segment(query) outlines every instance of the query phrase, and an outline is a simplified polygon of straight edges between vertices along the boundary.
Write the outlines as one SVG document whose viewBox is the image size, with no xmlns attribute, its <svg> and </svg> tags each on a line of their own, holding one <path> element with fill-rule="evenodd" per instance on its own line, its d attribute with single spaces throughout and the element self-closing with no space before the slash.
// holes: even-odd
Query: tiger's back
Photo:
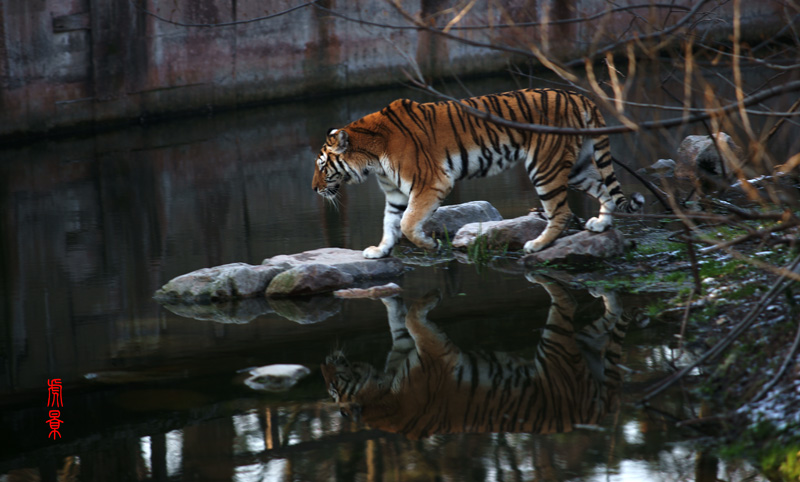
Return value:
<svg viewBox="0 0 800 482">
<path fill-rule="evenodd" d="M 421 231 L 422 226 L 453 188 L 455 181 L 493 175 L 522 161 L 549 218 L 548 227 L 539 237 L 525 244 L 526 252 L 538 251 L 552 242 L 564 229 L 571 215 L 566 199 L 568 186 L 585 191 L 601 203 L 600 216 L 587 221 L 587 230 L 602 231 L 611 225 L 610 213 L 616 209 L 631 211 L 641 208 L 644 199 L 637 192 L 629 202 L 624 196 L 615 175 L 607 135 L 592 136 L 545 134 L 503 126 L 465 112 L 458 101 L 419 103 L 408 100 L 396 100 L 381 110 L 331 132 L 317 162 L 313 185 L 318 194 L 329 195 L 332 183 L 334 194 L 341 182 L 360 182 L 370 173 L 375 173 L 386 196 L 384 219 L 384 236 L 380 244 L 365 250 L 365 257 L 387 256 L 401 232 L 418 246 L 430 249 L 437 247 L 435 241 Z M 590 100 L 578 93 L 549 89 L 528 89 L 465 99 L 461 102 L 475 109 L 515 122 L 579 129 L 605 126 L 602 115 Z"/>
</svg>

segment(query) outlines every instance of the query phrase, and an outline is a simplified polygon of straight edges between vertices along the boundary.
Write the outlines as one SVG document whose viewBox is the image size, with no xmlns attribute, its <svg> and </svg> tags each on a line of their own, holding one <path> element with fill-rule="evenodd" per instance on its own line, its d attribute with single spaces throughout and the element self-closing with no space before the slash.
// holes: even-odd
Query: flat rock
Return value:
<svg viewBox="0 0 800 482">
<path fill-rule="evenodd" d="M 234 263 L 211 268 L 203 268 L 175 278 L 167 283 L 155 293 L 154 298 L 163 304 L 204 304 L 263 296 L 267 291 L 269 295 L 280 296 L 320 293 L 357 284 L 365 280 L 388 278 L 401 275 L 404 270 L 402 262 L 394 257 L 375 260 L 365 259 L 361 251 L 338 248 L 323 248 L 290 255 L 281 255 L 265 259 L 261 265 L 251 265 L 244 263 Z M 275 278 L 286 273 L 275 286 L 268 290 Z"/>
<path fill-rule="evenodd" d="M 467 223 L 498 221 L 503 219 L 499 211 L 487 201 L 474 201 L 455 205 L 443 206 L 437 209 L 423 227 L 423 231 L 438 238 L 447 237 L 452 238 L 457 231 Z"/>
<path fill-rule="evenodd" d="M 189 301 L 195 303 L 208 303 L 218 301 L 253 297 L 263 295 L 264 290 L 274 276 L 288 268 L 287 267 L 272 265 L 260 265 L 256 266 L 243 263 L 234 263 L 215 267 L 200 269 L 173 279 L 156 292 L 154 297 L 161 302 Z"/>
<path fill-rule="evenodd" d="M 304 295 L 328 292 L 358 284 L 368 280 L 389 278 L 401 275 L 404 271 L 403 262 L 396 258 L 366 259 L 360 251 L 337 248 L 325 248 L 297 254 L 277 256 L 264 261 L 264 263 L 290 267 L 273 278 L 266 289 L 266 294 L 270 297 Z"/>
<path fill-rule="evenodd" d="M 485 237 L 488 249 L 496 249 L 521 250 L 526 242 L 539 236 L 545 229 L 547 221 L 543 214 L 538 212 L 533 212 L 525 216 L 505 220 L 469 223 L 458 230 L 452 242 L 454 248 L 465 249 L 474 243 L 479 236 Z"/>
<path fill-rule="evenodd" d="M 524 256 L 520 261 L 527 267 L 533 267 L 545 261 L 556 262 L 578 263 L 614 257 L 622 255 L 630 244 L 617 229 L 611 229 L 601 233 L 595 233 L 588 231 L 583 231 L 557 239 L 551 246 L 541 251 Z"/>
</svg>

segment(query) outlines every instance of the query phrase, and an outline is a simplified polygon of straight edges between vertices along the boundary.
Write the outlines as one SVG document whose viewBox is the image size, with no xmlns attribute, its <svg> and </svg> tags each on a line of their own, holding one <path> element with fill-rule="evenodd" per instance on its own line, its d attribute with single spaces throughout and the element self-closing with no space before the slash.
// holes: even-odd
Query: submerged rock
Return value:
<svg viewBox="0 0 800 482">
<path fill-rule="evenodd" d="M 285 391 L 291 388 L 295 385 L 303 378 L 311 373 L 310 369 L 302 365 L 284 364 L 275 364 L 266 366 L 250 368 L 246 372 L 249 376 L 242 382 L 253 390 L 276 392 Z"/>
<path fill-rule="evenodd" d="M 456 232 L 463 226 L 469 223 L 496 221 L 503 220 L 502 216 L 496 208 L 486 201 L 473 201 L 460 204 L 447 206 L 443 206 L 437 209 L 423 227 L 423 231 L 439 238 L 448 237 L 452 239 Z"/>
<path fill-rule="evenodd" d="M 362 298 L 377 299 L 397 295 L 402 292 L 402 288 L 394 283 L 387 283 L 389 284 L 378 286 L 373 286 L 369 288 L 351 288 L 334 291 L 334 296 L 341 298 Z"/>
<path fill-rule="evenodd" d="M 342 300 L 328 295 L 318 295 L 314 296 L 301 296 L 277 298 L 269 298 L 268 302 L 273 311 L 277 314 L 291 321 L 301 324 L 314 324 L 325 320 L 335 315 L 341 311 L 342 305 Z"/>
<path fill-rule="evenodd" d="M 465 249 L 472 245 L 479 237 L 485 237 L 488 249 L 496 249 L 521 250 L 526 242 L 539 236 L 544 230 L 548 222 L 543 213 L 533 212 L 528 215 L 506 220 L 470 223 L 463 226 L 456 234 L 452 242 L 454 248 Z"/>
<path fill-rule="evenodd" d="M 238 300 L 230 300 L 207 303 L 163 302 L 163 307 L 177 315 L 198 320 L 207 320 L 227 324 L 243 324 L 248 323 L 259 316 L 273 313 L 272 309 L 264 298 L 250 298 Z"/>
<path fill-rule="evenodd" d="M 544 261 L 577 263 L 614 257 L 622 255 L 630 244 L 618 230 L 610 229 L 601 233 L 595 233 L 588 231 L 584 231 L 557 239 L 551 246 L 541 251 L 527 255 L 520 260 L 526 267 L 532 267 Z"/>
</svg>

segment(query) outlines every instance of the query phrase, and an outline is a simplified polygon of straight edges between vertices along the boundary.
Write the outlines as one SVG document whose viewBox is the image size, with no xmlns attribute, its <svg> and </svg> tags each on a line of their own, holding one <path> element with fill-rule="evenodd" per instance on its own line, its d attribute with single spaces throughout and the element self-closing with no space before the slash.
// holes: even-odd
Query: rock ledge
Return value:
<svg viewBox="0 0 800 482">
<path fill-rule="evenodd" d="M 359 284 L 374 279 L 384 279 L 400 276 L 404 270 L 402 262 L 394 257 L 375 260 L 365 259 L 360 251 L 337 248 L 323 248 L 290 255 L 281 255 L 265 259 L 261 265 L 251 265 L 244 263 L 234 263 L 211 268 L 200 269 L 173 279 L 155 293 L 155 299 L 162 302 L 206 303 L 267 295 L 276 296 L 306 295 L 326 292 Z"/>
</svg>

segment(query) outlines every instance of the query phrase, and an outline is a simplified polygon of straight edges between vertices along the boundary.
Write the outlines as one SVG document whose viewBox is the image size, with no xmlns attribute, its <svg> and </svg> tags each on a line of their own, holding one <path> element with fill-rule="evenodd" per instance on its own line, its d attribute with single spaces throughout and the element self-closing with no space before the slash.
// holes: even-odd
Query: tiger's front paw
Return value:
<svg viewBox="0 0 800 482">
<path fill-rule="evenodd" d="M 533 240 L 527 241 L 524 246 L 524 252 L 528 254 L 540 251 L 546 247 L 549 243 L 541 241 L 539 238 Z"/>
<path fill-rule="evenodd" d="M 370 246 L 363 251 L 363 256 L 368 259 L 376 259 L 386 257 L 392 249 L 384 249 L 378 246 Z"/>
<path fill-rule="evenodd" d="M 604 219 L 601 217 L 593 217 L 586 222 L 585 227 L 589 231 L 598 233 L 603 232 L 609 228 L 611 224 L 610 217 Z"/>
</svg>

